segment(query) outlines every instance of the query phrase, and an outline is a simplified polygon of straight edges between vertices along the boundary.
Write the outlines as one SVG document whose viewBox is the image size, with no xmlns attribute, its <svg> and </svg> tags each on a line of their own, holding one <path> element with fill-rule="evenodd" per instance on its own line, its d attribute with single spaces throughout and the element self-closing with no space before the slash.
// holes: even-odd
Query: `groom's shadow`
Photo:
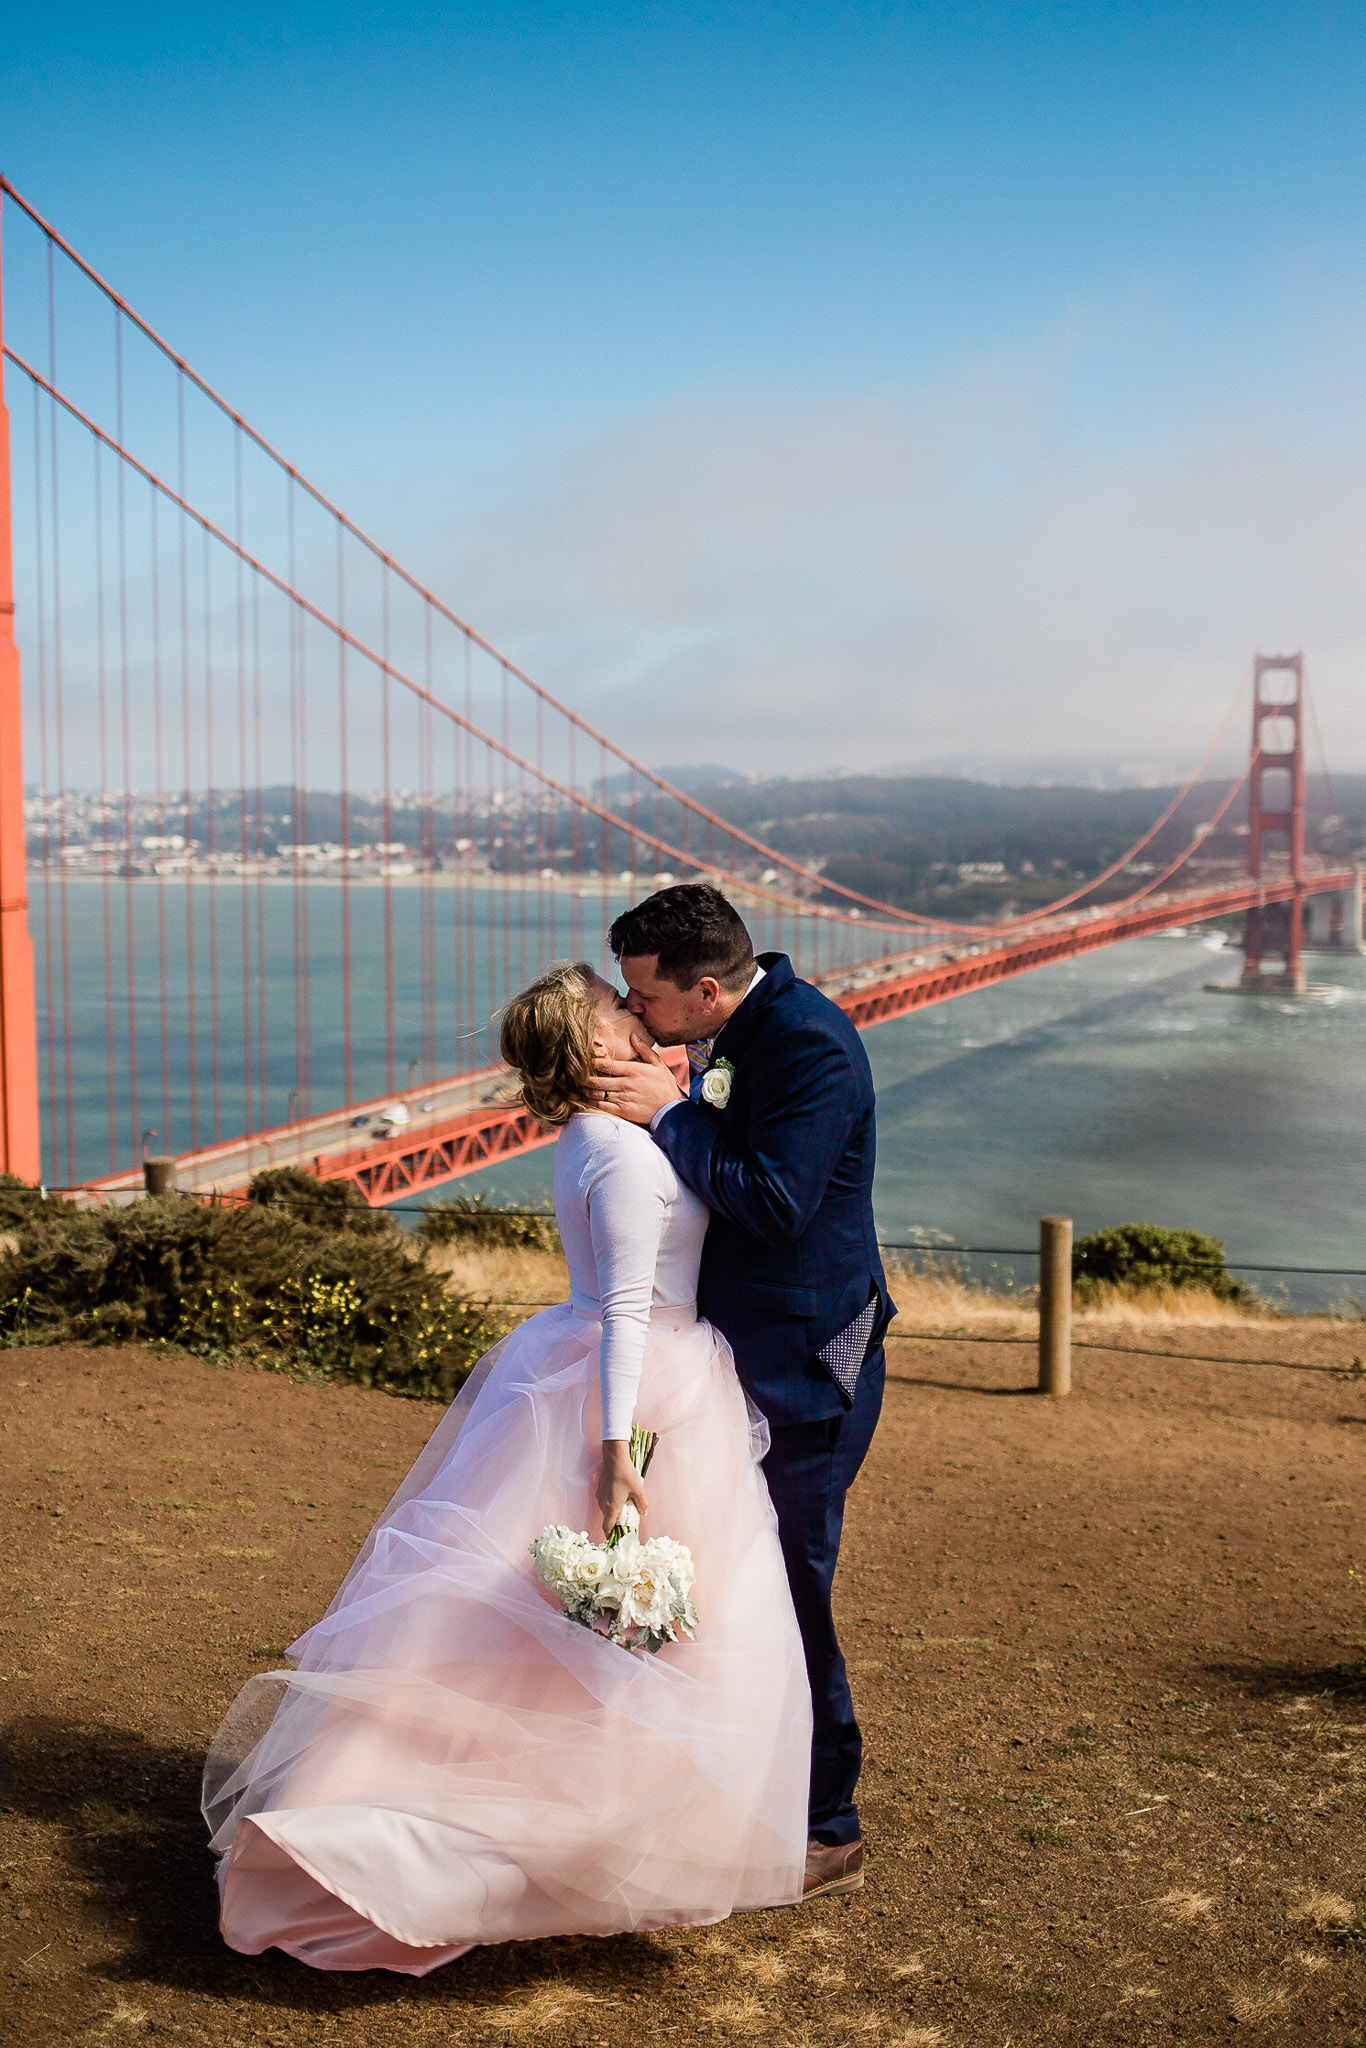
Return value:
<svg viewBox="0 0 1366 2048">
<path fill-rule="evenodd" d="M 471 2014 L 567 1977 L 602 1994 L 658 1991 L 672 1970 L 668 1953 L 639 1937 L 518 1942 L 480 1949 L 421 1980 L 385 1973 L 318 1973 L 273 1949 L 260 1957 L 242 1957 L 224 1946 L 217 1929 L 217 1898 L 198 1800 L 202 1755 L 195 1750 L 155 1742 L 133 1731 L 48 1717 L 30 1717 L 11 1723 L 0 1739 L 0 1807 L 54 1828 L 86 1907 L 116 1949 L 99 1967 L 103 1976 L 296 2012 L 336 2012 L 374 2005 L 432 2003 Z"/>
</svg>

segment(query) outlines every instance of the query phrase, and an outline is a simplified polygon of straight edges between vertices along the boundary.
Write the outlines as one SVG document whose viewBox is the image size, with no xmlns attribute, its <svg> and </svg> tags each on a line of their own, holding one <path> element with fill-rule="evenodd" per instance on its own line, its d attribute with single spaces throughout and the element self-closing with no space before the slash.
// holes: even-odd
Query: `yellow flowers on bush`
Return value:
<svg viewBox="0 0 1366 2048">
<path fill-rule="evenodd" d="M 218 1362 L 243 1359 L 311 1379 L 358 1382 L 418 1398 L 450 1399 L 477 1358 L 504 1332 L 487 1305 L 450 1291 L 427 1263 L 427 1249 L 342 1183 L 321 1183 L 292 1169 L 261 1175 L 244 1205 L 204 1204 L 182 1196 L 148 1199 L 105 1211 L 19 1198 L 39 1191 L 13 1191 L 12 1249 L 0 1254 L 0 1346 L 79 1340 L 102 1343 L 139 1340 Z"/>
</svg>

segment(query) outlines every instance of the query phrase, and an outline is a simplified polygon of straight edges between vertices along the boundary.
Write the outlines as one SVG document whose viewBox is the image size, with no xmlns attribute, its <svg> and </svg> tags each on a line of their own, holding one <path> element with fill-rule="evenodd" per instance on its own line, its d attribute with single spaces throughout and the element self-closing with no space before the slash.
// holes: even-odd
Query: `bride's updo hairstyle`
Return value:
<svg viewBox="0 0 1366 2048">
<path fill-rule="evenodd" d="M 519 1076 L 523 1102 L 531 1112 L 549 1125 L 562 1125 L 593 1102 L 594 1039 L 600 1025 L 591 991 L 595 970 L 583 961 L 549 971 L 512 998 L 504 1012 L 500 1037 L 502 1057 Z"/>
</svg>

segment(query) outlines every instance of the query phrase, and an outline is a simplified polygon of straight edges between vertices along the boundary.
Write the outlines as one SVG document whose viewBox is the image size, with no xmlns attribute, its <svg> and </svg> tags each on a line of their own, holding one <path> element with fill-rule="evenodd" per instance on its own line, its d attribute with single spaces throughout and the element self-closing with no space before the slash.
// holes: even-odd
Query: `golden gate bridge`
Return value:
<svg viewBox="0 0 1366 2048">
<path fill-rule="evenodd" d="M 1299 653 L 1254 659 L 1249 761 L 1184 845 L 1118 899 L 1098 900 L 1178 816 L 1218 745 L 1140 838 L 1092 880 L 1040 908 L 979 925 L 939 921 L 858 892 L 749 833 L 633 757 L 499 651 L 311 483 L 156 332 L 7 181 L 0 180 L 0 319 L 6 398 L 0 413 L 0 1169 L 98 1200 L 130 1196 L 171 1158 L 180 1187 L 234 1196 L 263 1167 L 288 1163 L 349 1182 L 380 1205 L 553 1140 L 523 1108 L 495 1054 L 496 1015 L 511 992 L 554 959 L 602 953 L 609 918 L 625 901 L 674 878 L 710 877 L 740 903 L 760 945 L 782 947 L 862 1028 L 1129 938 L 1239 914 L 1245 919 L 1243 990 L 1303 991 L 1305 940 L 1359 950 L 1363 934 L 1362 871 L 1305 849 L 1305 667 Z M 1201 849 L 1241 797 L 1247 808 L 1244 871 L 1199 872 Z"/>
</svg>

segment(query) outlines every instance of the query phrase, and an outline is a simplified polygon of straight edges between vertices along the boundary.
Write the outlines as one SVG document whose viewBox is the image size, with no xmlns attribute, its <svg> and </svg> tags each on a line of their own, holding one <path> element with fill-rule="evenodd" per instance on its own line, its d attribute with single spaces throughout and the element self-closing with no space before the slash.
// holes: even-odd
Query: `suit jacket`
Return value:
<svg viewBox="0 0 1366 2048">
<path fill-rule="evenodd" d="M 725 1109 L 688 1101 L 662 1115 L 653 1135 L 681 1178 L 713 1211 L 701 1258 L 698 1310 L 724 1334 L 734 1350 L 739 1377 L 760 1410 L 775 1426 L 830 1418 L 850 1407 L 851 1400 L 818 1357 L 821 1350 L 877 1297 L 878 1313 L 866 1356 L 875 1353 L 896 1308 L 889 1298 L 875 1235 L 871 1197 L 875 1154 L 874 1091 L 869 1064 L 858 1033 L 843 1012 L 814 986 L 798 978 L 785 954 L 764 954 L 765 975 L 716 1036 L 712 1059 L 728 1059 L 736 1069 Z"/>
</svg>

